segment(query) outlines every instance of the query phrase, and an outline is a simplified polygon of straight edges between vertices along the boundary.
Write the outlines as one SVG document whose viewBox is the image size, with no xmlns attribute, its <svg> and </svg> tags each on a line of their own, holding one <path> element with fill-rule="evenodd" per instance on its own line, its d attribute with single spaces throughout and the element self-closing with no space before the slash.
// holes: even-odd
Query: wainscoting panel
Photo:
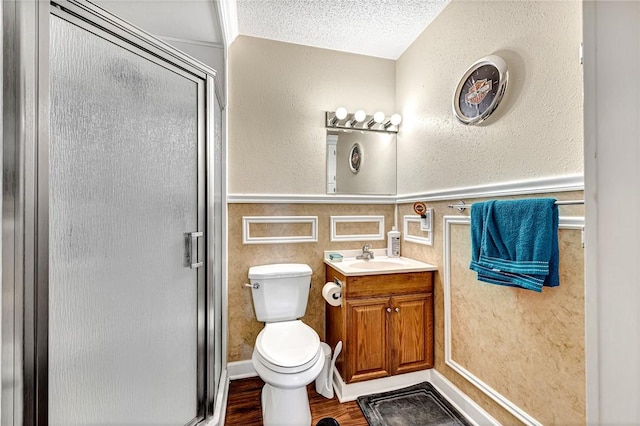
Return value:
<svg viewBox="0 0 640 426">
<path fill-rule="evenodd" d="M 385 219 L 384 216 L 374 216 L 365 215 L 361 216 L 330 216 L 331 224 L 331 234 L 330 241 L 375 241 L 384 240 Z"/>
<path fill-rule="evenodd" d="M 403 218 L 403 235 L 404 241 L 413 242 L 419 244 L 433 246 L 433 234 L 432 230 L 428 231 L 422 231 L 420 227 L 420 216 L 416 215 L 404 215 Z"/>
<path fill-rule="evenodd" d="M 322 295 L 322 289 L 326 282 L 324 258 L 325 251 L 360 250 L 365 243 L 377 250 L 386 247 L 386 241 L 330 241 L 331 216 L 383 216 L 385 225 L 384 236 L 394 222 L 395 205 L 389 204 L 315 204 L 305 203 L 295 204 L 263 203 L 259 204 L 241 203 L 230 203 L 228 207 L 228 340 L 227 359 L 229 363 L 251 359 L 256 339 L 264 324 L 256 320 L 251 292 L 244 284 L 248 282 L 248 271 L 253 266 L 277 263 L 305 263 L 312 269 L 311 286 L 306 312 L 302 320 L 317 332 L 322 341 L 325 337 L 325 318 L 326 302 Z M 378 232 L 378 223 L 358 224 L 365 231 L 352 233 Z M 302 243 L 298 238 L 287 244 L 282 241 L 292 236 L 305 237 L 312 241 Z M 355 224 L 343 223 L 340 233 L 351 234 L 347 227 Z M 247 244 L 246 228 L 247 222 L 251 224 L 249 234 L 252 242 Z M 256 237 L 267 237 L 278 244 L 266 243 Z M 271 218 L 286 218 L 275 222 L 257 223 Z M 317 224 L 317 242 L 313 236 L 312 224 Z M 293 219 L 304 218 L 301 223 L 288 223 Z M 236 374 L 230 368 L 230 375 Z"/>
<path fill-rule="evenodd" d="M 490 397 L 525 424 L 585 424 L 584 300 L 583 255 L 581 231 L 584 225 L 584 217 L 561 217 L 559 237 L 561 286 L 553 288 L 544 287 L 542 293 L 479 282 L 469 267 L 471 250 L 469 216 L 444 216 L 444 343 L 445 363 Z"/>
<path fill-rule="evenodd" d="M 243 216 L 243 225 L 242 232 L 243 244 L 280 244 L 293 243 L 318 242 L 318 216 Z"/>
</svg>

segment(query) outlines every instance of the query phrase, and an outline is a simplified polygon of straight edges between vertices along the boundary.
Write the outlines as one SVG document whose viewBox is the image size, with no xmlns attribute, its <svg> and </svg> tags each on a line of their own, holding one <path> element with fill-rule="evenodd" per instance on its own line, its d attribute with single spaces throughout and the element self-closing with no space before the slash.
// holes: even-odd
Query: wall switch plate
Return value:
<svg viewBox="0 0 640 426">
<path fill-rule="evenodd" d="M 421 217 L 420 222 L 420 229 L 421 231 L 430 232 L 432 229 L 432 216 L 433 209 L 431 208 L 427 208 L 429 209 L 426 209 L 424 217 Z"/>
</svg>

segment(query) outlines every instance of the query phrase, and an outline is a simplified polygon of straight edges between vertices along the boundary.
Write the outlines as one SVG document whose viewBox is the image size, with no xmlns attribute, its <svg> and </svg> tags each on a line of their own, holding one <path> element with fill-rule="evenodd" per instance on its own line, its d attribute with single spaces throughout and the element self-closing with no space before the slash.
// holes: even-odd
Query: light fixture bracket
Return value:
<svg viewBox="0 0 640 426">
<path fill-rule="evenodd" d="M 334 111 L 325 111 L 325 127 L 329 129 L 354 130 L 373 132 L 397 133 L 399 130 L 399 125 L 390 124 L 390 117 L 386 117 L 381 123 L 375 123 L 373 120 L 373 115 L 366 115 L 365 119 L 360 122 L 356 122 L 354 113 L 348 113 L 344 120 L 338 120 Z M 368 128 L 368 122 L 373 122 L 373 124 Z"/>
</svg>

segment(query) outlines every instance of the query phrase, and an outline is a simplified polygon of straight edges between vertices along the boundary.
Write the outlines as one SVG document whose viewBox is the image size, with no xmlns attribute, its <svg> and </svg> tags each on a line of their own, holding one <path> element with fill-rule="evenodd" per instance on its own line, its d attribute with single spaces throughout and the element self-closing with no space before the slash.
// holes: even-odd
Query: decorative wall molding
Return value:
<svg viewBox="0 0 640 426">
<path fill-rule="evenodd" d="M 219 18 L 226 47 L 228 48 L 233 42 L 239 34 L 237 10 L 236 0 L 220 0 L 216 2 L 219 8 Z"/>
<path fill-rule="evenodd" d="M 559 228 L 566 229 L 583 230 L 585 226 L 585 218 L 576 216 L 559 216 Z"/>
<path fill-rule="evenodd" d="M 318 242 L 318 216 L 243 216 L 243 225 L 242 230 L 243 244 L 272 244 L 293 243 Z M 252 224 L 293 224 L 295 223 L 305 223 L 310 224 L 312 229 L 310 235 L 292 236 L 284 236 L 252 237 L 250 234 L 250 228 Z"/>
<path fill-rule="evenodd" d="M 273 194 L 229 194 L 227 197 L 227 203 L 245 203 L 268 204 L 272 203 L 295 204 L 396 204 L 396 196 L 370 196 L 317 194 L 319 195 Z"/>
<path fill-rule="evenodd" d="M 547 178 L 526 180 L 498 183 L 469 187 L 454 188 L 440 191 L 436 191 L 413 194 L 402 195 L 396 196 L 396 202 L 400 204 L 419 201 L 430 201 L 453 200 L 468 198 L 501 197 L 504 196 L 537 194 L 555 192 L 563 192 L 584 190 L 584 178 L 582 174 Z"/>
<path fill-rule="evenodd" d="M 421 201 L 431 201 L 458 200 L 466 198 L 478 198 L 538 194 L 557 192 L 578 191 L 584 190 L 584 177 L 580 174 L 538 179 L 524 180 L 469 187 L 456 188 L 438 191 L 390 196 L 374 196 L 315 194 L 228 194 L 227 203 L 256 203 L 260 204 L 273 203 L 288 203 L 303 204 L 307 203 L 328 204 L 400 204 Z"/>
<path fill-rule="evenodd" d="M 491 398 L 525 424 L 530 425 L 541 426 L 541 423 L 527 413 L 515 404 L 487 384 L 452 358 L 451 319 L 451 226 L 457 224 L 470 225 L 470 216 L 444 216 L 443 220 L 444 234 L 444 263 L 443 267 L 444 277 L 443 281 L 444 299 L 444 327 L 445 337 L 444 341 L 445 363 L 475 386 L 480 390 Z M 584 228 L 584 217 L 560 217 L 559 224 L 559 228 L 564 229 L 576 229 L 580 230 Z"/>
<path fill-rule="evenodd" d="M 433 235 L 432 231 L 421 231 L 427 234 L 425 236 L 415 235 L 409 234 L 409 223 L 416 223 L 420 224 L 420 216 L 416 215 L 403 215 L 403 237 L 404 241 L 413 242 L 419 244 L 433 246 Z"/>
<path fill-rule="evenodd" d="M 385 218 L 384 216 L 372 215 L 363 215 L 359 216 L 330 216 L 331 241 L 371 241 L 384 240 Z M 374 223 L 378 223 L 378 232 L 375 234 L 356 234 L 346 235 L 337 233 L 337 227 L 338 223 L 363 223 L 361 222 Z"/>
</svg>

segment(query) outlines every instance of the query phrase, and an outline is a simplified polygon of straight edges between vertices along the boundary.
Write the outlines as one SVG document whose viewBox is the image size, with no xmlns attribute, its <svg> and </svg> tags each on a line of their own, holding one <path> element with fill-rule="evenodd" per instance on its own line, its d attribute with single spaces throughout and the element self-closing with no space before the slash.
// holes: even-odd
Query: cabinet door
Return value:
<svg viewBox="0 0 640 426">
<path fill-rule="evenodd" d="M 347 383 L 384 377 L 389 375 L 388 318 L 391 314 L 388 296 L 379 298 L 372 298 L 352 300 L 347 300 L 346 304 L 347 312 L 347 336 L 345 344 L 346 367 L 346 375 L 345 379 Z"/>
<path fill-rule="evenodd" d="M 391 374 L 399 374 L 433 367 L 433 298 L 432 293 L 401 296 L 396 296 L 391 298 L 392 317 L 390 330 L 392 338 L 391 369 Z"/>
</svg>

